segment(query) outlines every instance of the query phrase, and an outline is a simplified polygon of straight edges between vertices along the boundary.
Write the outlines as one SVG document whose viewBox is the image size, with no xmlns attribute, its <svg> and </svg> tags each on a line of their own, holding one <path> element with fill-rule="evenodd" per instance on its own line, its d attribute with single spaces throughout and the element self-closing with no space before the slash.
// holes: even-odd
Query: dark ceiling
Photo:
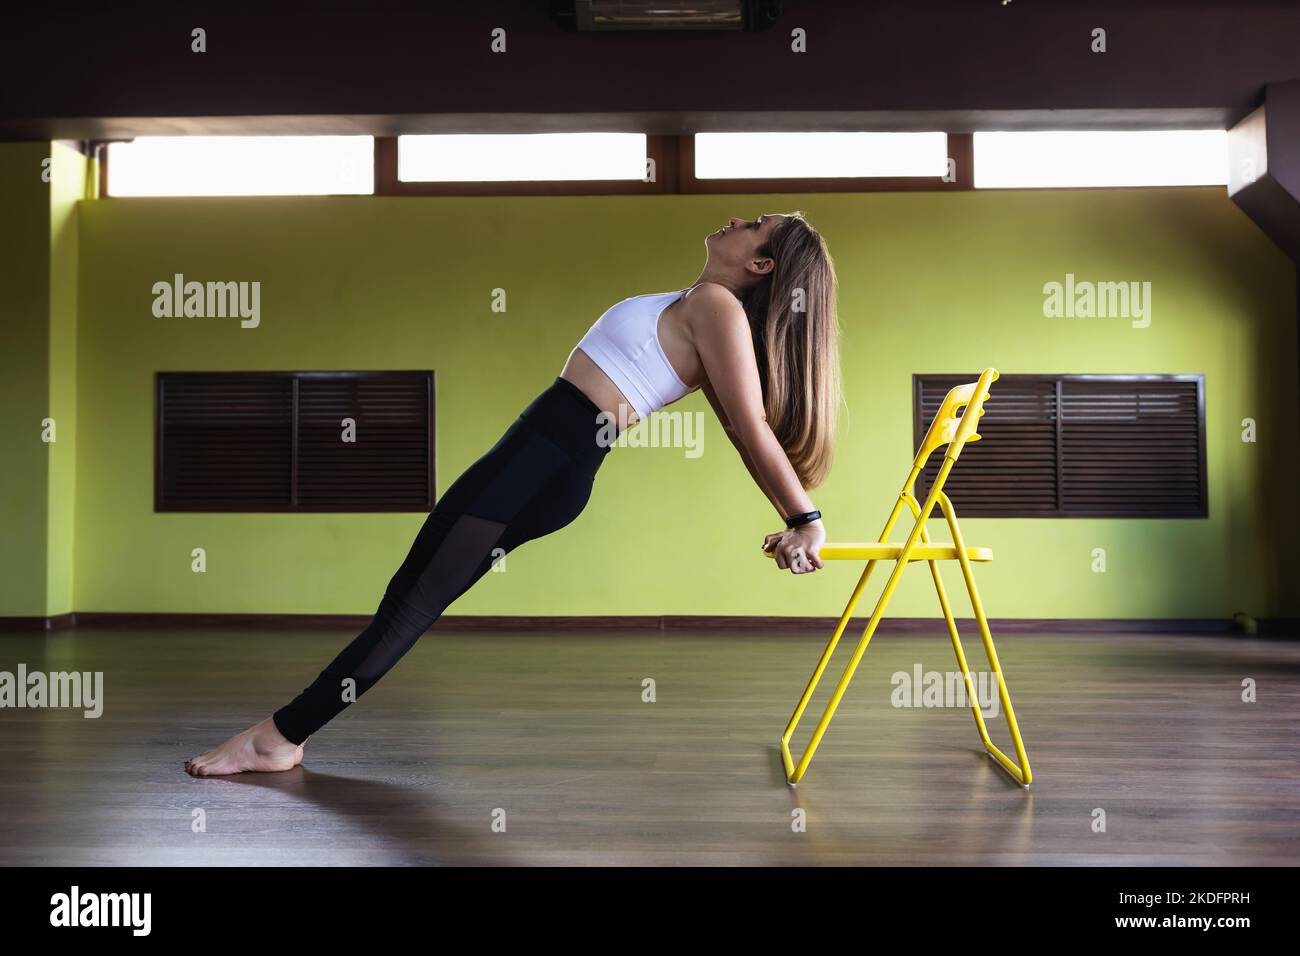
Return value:
<svg viewBox="0 0 1300 956">
<path fill-rule="evenodd" d="M 1228 126 L 1258 104 L 1263 84 L 1300 76 L 1300 2 L 1217 2 L 1142 0 L 971 0 L 871 2 L 787 2 L 780 23 L 765 32 L 574 33 L 555 24 L 547 0 L 430 0 L 424 3 L 131 3 L 10 6 L 0 34 L 0 139 L 91 138 L 159 132 L 478 130 L 482 129 L 642 128 L 661 132 L 745 128 L 996 128 L 1070 126 Z M 190 53 L 190 30 L 207 30 L 207 53 Z M 808 53 L 790 53 L 790 30 L 806 30 Z M 492 28 L 506 29 L 506 53 L 490 52 Z M 1106 29 L 1107 53 L 1091 52 L 1091 31 Z"/>
</svg>

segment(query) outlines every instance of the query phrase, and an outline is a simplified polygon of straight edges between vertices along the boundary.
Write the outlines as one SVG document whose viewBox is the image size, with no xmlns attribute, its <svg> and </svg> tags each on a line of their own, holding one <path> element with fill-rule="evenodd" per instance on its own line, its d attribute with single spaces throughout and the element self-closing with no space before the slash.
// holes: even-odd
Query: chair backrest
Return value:
<svg viewBox="0 0 1300 956">
<path fill-rule="evenodd" d="M 918 450 L 914 463 L 914 473 L 919 473 L 932 453 L 944 445 L 948 446 L 945 457 L 955 462 L 966 442 L 979 441 L 981 437 L 976 431 L 979 419 L 984 413 L 983 406 L 993 382 L 998 379 L 999 374 L 994 368 L 986 368 L 977 382 L 953 387 L 946 395 Z M 963 414 L 958 418 L 957 412 L 964 408 Z"/>
<path fill-rule="evenodd" d="M 924 526 L 937 500 L 948 501 L 941 494 L 947 476 L 965 444 L 982 437 L 975 431 L 992 383 L 1000 376 L 994 368 L 986 368 L 977 382 L 954 387 L 946 395 L 918 450 L 910 472 L 878 539 L 885 542 L 906 505 L 916 514 L 916 521 L 909 537 L 909 547 L 918 537 L 925 538 Z M 916 482 L 931 454 L 945 444 L 947 448 L 944 461 L 929 490 L 924 505 L 917 502 L 914 492 Z M 959 531 L 953 530 L 954 539 L 959 538 Z M 951 506 L 940 504 L 945 509 Z"/>
</svg>

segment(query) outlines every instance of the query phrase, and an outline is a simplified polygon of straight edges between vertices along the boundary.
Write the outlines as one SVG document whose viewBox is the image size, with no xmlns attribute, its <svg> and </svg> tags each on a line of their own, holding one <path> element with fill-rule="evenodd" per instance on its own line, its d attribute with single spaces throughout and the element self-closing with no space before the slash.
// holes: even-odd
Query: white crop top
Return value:
<svg viewBox="0 0 1300 956">
<path fill-rule="evenodd" d="M 664 352 L 657 333 L 658 318 L 665 309 L 685 293 L 683 291 L 635 296 L 621 301 L 604 312 L 577 345 L 610 377 L 632 406 L 642 419 L 694 390 L 681 381 Z"/>
</svg>

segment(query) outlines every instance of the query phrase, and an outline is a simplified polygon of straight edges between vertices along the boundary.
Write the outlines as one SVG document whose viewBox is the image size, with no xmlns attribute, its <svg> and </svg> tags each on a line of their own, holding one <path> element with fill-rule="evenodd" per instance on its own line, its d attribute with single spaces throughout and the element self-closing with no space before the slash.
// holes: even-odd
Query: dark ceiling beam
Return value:
<svg viewBox="0 0 1300 956">
<path fill-rule="evenodd" d="M 336 135 L 360 134 L 386 136 L 420 133 L 508 133 L 594 131 L 680 135 L 701 132 L 744 131 L 823 131 L 852 130 L 973 132 L 981 130 L 1103 129 L 1188 129 L 1227 128 L 1233 118 L 1228 111 L 1211 109 L 1179 110 L 1092 110 L 876 112 L 824 111 L 682 112 L 427 114 L 360 116 L 210 116 L 91 118 L 14 120 L 3 125 L 9 139 L 128 139 L 136 136 L 221 135 Z"/>
<path fill-rule="evenodd" d="M 348 129 L 384 133 L 441 128 L 473 116 L 533 116 L 539 124 L 595 115 L 657 118 L 658 132 L 687 132 L 802 112 L 881 129 L 931 128 L 947 115 L 946 128 L 961 132 L 990 121 L 1007 128 L 1117 125 L 1136 117 L 1161 126 L 1232 125 L 1257 106 L 1263 84 L 1294 76 L 1300 40 L 1300 4 L 1287 0 L 1010 0 L 878 0 L 874 2 L 788 0 L 778 25 L 764 32 L 565 32 L 550 18 L 548 0 L 279 4 L 232 1 L 215 5 L 153 2 L 85 5 L 10 4 L 0 22 L 0 138 L 103 137 L 150 130 L 155 117 L 196 131 L 213 131 L 204 121 L 243 131 L 287 117 L 343 117 Z M 190 52 L 190 30 L 207 30 L 207 53 Z M 806 31 L 807 53 L 790 52 L 790 31 Z M 490 51 L 491 30 L 506 29 L 506 53 Z M 1107 53 L 1092 52 L 1093 29 L 1105 29 Z"/>
<path fill-rule="evenodd" d="M 1229 131 L 1229 193 L 1234 202 L 1281 248 L 1295 261 L 1300 263 L 1300 81 L 1267 85 L 1263 104 Z"/>
</svg>

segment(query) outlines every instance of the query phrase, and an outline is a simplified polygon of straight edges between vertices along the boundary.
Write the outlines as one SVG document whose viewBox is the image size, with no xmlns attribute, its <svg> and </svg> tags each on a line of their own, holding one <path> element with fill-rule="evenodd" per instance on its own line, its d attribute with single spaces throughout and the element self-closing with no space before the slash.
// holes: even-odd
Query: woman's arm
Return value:
<svg viewBox="0 0 1300 956">
<path fill-rule="evenodd" d="M 776 511 L 780 512 L 780 506 L 750 457 L 747 450 L 732 427 L 717 396 L 711 385 L 707 383 L 702 386 L 701 390 L 705 395 L 723 427 L 724 431 L 735 448 L 755 484 L 761 489 Z"/>
<path fill-rule="evenodd" d="M 814 511 L 813 505 L 765 417 L 761 387 L 748 321 L 741 305 L 728 290 L 710 283 L 700 286 L 687 301 L 695 305 L 688 313 L 688 323 L 710 387 L 706 394 L 755 481 L 784 520 L 790 515 Z M 768 537 L 763 547 L 776 550 L 778 567 L 792 569 L 797 573 L 822 567 L 818 553 L 825 534 L 820 520 Z M 807 568 L 800 567 L 799 552 L 807 556 Z"/>
</svg>

